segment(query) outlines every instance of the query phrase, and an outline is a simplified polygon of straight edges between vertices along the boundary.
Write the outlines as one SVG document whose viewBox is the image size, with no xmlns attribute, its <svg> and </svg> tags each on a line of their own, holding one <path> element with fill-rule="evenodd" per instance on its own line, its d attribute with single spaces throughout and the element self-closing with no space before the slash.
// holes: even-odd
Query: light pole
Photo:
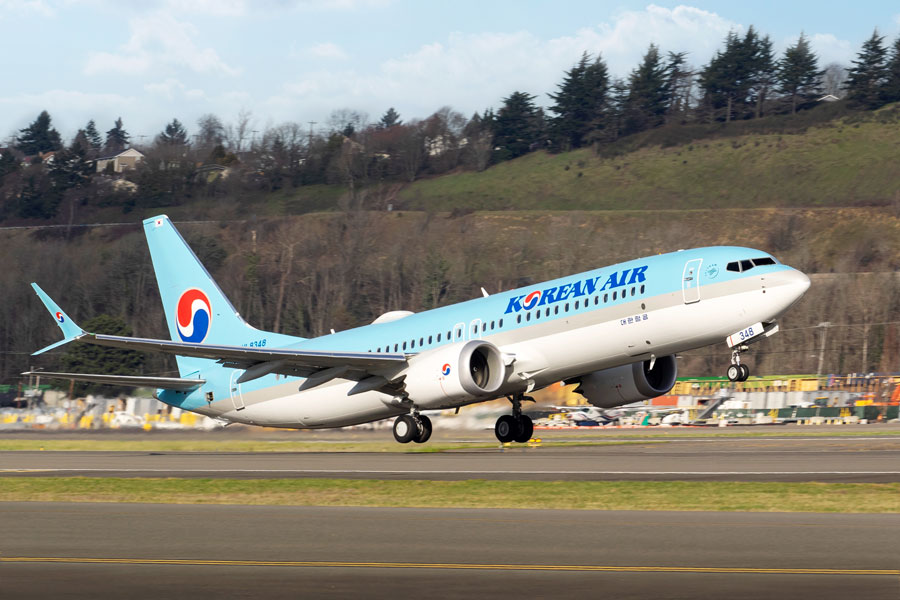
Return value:
<svg viewBox="0 0 900 600">
<path fill-rule="evenodd" d="M 818 361 L 817 373 L 817 377 L 821 376 L 823 367 L 825 346 L 826 344 L 827 330 L 831 323 L 829 322 L 820 322 L 816 327 L 822 329 L 822 334 L 821 339 L 819 356 Z"/>
</svg>

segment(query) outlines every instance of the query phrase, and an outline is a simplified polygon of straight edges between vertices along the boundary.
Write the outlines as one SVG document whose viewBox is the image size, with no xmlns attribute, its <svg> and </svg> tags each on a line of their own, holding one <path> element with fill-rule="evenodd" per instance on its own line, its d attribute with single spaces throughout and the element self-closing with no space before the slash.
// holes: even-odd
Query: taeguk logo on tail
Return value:
<svg viewBox="0 0 900 600">
<path fill-rule="evenodd" d="M 449 363 L 445 363 L 443 366 L 441 371 L 444 376 L 449 376 L 450 372 L 451 372 L 451 368 Z"/>
<path fill-rule="evenodd" d="M 193 343 L 200 343 L 206 338 L 210 328 L 212 311 L 210 302 L 206 294 L 201 289 L 191 288 L 182 293 L 176 305 L 176 327 L 181 341 Z"/>
<path fill-rule="evenodd" d="M 64 314 L 60 311 L 57 311 L 55 315 L 56 318 L 59 323 L 63 323 L 65 322 L 65 318 Z"/>
</svg>

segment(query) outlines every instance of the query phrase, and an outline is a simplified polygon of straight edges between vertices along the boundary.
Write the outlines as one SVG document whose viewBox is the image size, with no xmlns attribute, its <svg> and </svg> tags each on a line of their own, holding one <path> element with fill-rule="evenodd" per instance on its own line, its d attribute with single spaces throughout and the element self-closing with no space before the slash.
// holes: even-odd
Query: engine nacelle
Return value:
<svg viewBox="0 0 900 600">
<path fill-rule="evenodd" d="M 651 371 L 649 360 L 593 372 L 578 378 L 579 384 L 575 391 L 585 397 L 589 403 L 600 408 L 608 408 L 645 400 L 666 394 L 674 386 L 677 375 L 677 366 L 675 357 L 670 355 L 657 358 Z"/>
<path fill-rule="evenodd" d="M 471 340 L 438 348 L 412 358 L 405 374 L 404 385 L 409 398 L 420 408 L 437 408 L 456 405 L 465 400 L 490 397 L 500 389 L 506 377 L 506 369 L 502 354 L 494 344 L 481 340 Z"/>
</svg>

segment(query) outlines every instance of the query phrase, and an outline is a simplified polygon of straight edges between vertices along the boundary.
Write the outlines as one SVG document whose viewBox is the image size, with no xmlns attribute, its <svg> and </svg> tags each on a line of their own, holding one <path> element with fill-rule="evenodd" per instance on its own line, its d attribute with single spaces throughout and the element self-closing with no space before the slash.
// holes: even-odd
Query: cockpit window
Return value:
<svg viewBox="0 0 900 600">
<path fill-rule="evenodd" d="M 726 269 L 733 272 L 745 272 L 757 266 L 773 265 L 778 263 L 773 258 L 769 257 L 760 257 L 762 258 L 746 259 L 744 260 L 731 262 L 727 264 Z"/>
</svg>

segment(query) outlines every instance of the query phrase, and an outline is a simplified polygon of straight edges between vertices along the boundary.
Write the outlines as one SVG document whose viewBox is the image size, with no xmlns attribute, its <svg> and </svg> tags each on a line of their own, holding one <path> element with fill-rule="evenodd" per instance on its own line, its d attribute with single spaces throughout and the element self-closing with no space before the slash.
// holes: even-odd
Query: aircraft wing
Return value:
<svg viewBox="0 0 900 600">
<path fill-rule="evenodd" d="M 328 371 L 344 379 L 360 380 L 370 376 L 374 371 L 405 363 L 407 359 L 406 354 L 383 354 L 348 352 L 309 351 L 286 348 L 253 348 L 237 346 L 217 345 L 85 333 L 75 339 L 86 342 L 104 346 L 142 351 L 150 351 L 215 360 L 227 367 L 248 370 L 242 382 L 270 373 L 306 377 Z"/>
<path fill-rule="evenodd" d="M 106 384 L 141 387 L 152 387 L 172 390 L 183 391 L 198 388 L 205 383 L 205 379 L 195 379 L 171 377 L 156 377 L 134 376 L 91 374 L 36 371 L 29 371 L 21 374 L 56 379 L 61 379 Z"/>
</svg>

